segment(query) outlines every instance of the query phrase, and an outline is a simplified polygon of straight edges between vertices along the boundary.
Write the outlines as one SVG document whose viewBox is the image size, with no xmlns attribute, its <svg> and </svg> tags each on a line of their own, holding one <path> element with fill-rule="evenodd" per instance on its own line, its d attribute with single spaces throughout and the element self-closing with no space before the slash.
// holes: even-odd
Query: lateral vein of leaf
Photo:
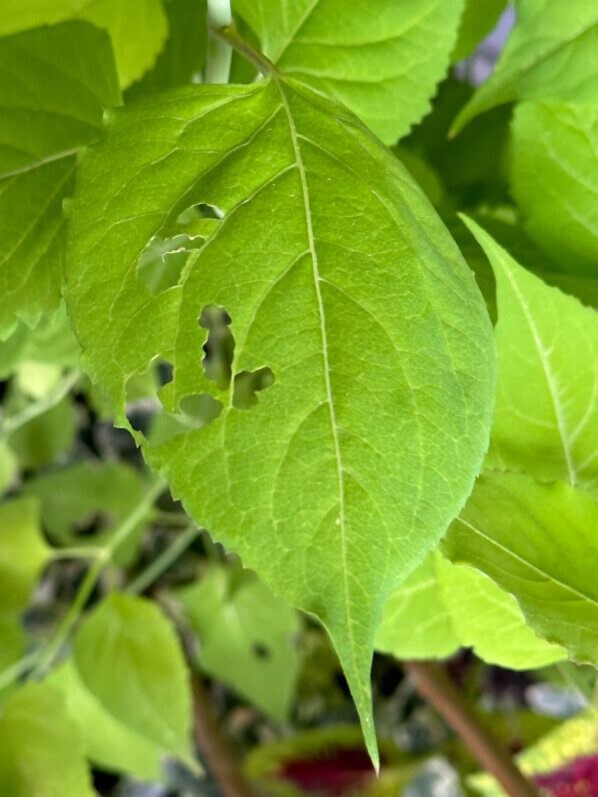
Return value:
<svg viewBox="0 0 598 797">
<path fill-rule="evenodd" d="M 350 647 L 354 673 L 359 672 L 355 659 L 355 652 L 347 576 L 346 530 L 345 525 L 343 464 L 331 385 L 325 312 L 320 285 L 320 277 L 311 216 L 310 203 L 305 168 L 297 136 L 297 132 L 285 92 L 279 80 L 275 78 L 285 112 L 288 120 L 291 137 L 301 181 L 309 247 L 312 259 L 314 283 L 319 310 L 326 397 L 329 408 L 335 453 L 339 496 L 339 532 L 340 532 L 345 615 L 347 620 L 347 628 L 351 644 Z"/>
<path fill-rule="evenodd" d="M 598 606 L 597 600 L 581 592 L 577 589 L 558 580 L 557 578 L 541 569 L 513 551 L 487 535 L 479 529 L 461 517 L 458 517 L 457 522 L 461 523 L 484 539 L 492 545 L 504 552 L 509 557 L 511 557 L 549 581 L 560 587 L 564 590 L 574 594 L 583 600 Z"/>
<path fill-rule="evenodd" d="M 282 49 L 277 55 L 273 55 L 272 59 L 274 63 L 278 63 L 290 45 L 294 41 L 296 36 L 312 14 L 319 2 L 319 0 L 313 0 L 297 23 L 295 27 L 291 32 L 287 40 Z"/>
<path fill-rule="evenodd" d="M 25 166 L 12 170 L 0 174 L 0 179 L 5 179 L 11 177 L 20 175 L 34 170 L 43 166 L 43 165 L 75 155 L 78 151 L 79 147 L 78 147 L 56 153 L 28 164 Z"/>
<path fill-rule="evenodd" d="M 507 277 L 522 308 L 536 346 L 545 375 L 555 414 L 555 417 L 569 475 L 571 486 L 576 488 L 577 476 L 569 446 L 569 442 L 566 432 L 565 420 L 563 416 L 560 401 L 560 390 L 555 376 L 552 371 L 548 355 L 544 347 L 537 328 L 530 314 L 527 304 L 510 272 L 509 267 L 503 267 L 503 271 Z"/>
</svg>

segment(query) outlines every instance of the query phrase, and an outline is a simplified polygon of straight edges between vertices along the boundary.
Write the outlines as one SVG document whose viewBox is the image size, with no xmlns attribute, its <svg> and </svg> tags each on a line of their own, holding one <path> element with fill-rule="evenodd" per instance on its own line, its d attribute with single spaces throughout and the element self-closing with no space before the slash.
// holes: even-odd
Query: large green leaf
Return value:
<svg viewBox="0 0 598 797">
<path fill-rule="evenodd" d="M 598 128 L 598 106 L 585 104 L 548 102 L 525 102 L 518 106 L 514 115 L 511 172 L 512 193 L 522 212 L 529 233 L 552 260 L 556 262 L 558 270 L 594 276 L 598 274 Z"/>
<path fill-rule="evenodd" d="M 86 756 L 97 765 L 109 771 L 122 771 L 146 780 L 159 780 L 161 776 L 160 759 L 164 752 L 145 736 L 135 732 L 118 721 L 87 688 L 81 679 L 71 658 L 51 673 L 45 681 L 61 694 L 65 702 L 66 713 L 78 729 L 84 748 Z"/>
<path fill-rule="evenodd" d="M 0 793 L 12 797 L 85 797 L 91 797 L 95 794 L 84 756 L 83 746 L 75 725 L 66 713 L 64 702 L 60 695 L 46 684 L 28 684 L 17 691 L 3 705 L 0 720 Z"/>
<path fill-rule="evenodd" d="M 598 10 L 595 3 L 584 0 L 526 0 L 517 4 L 517 23 L 498 60 L 494 73 L 479 89 L 458 115 L 453 126 L 453 133 L 457 132 L 475 116 L 497 105 L 521 99 L 543 99 L 586 102 L 595 102 L 598 98 L 598 61 L 595 56 L 598 45 Z"/>
<path fill-rule="evenodd" d="M 473 568 L 453 565 L 437 552 L 433 552 L 388 601 L 376 639 L 376 648 L 390 653 L 401 659 L 414 658 L 443 658 L 453 653 L 460 647 L 472 647 L 478 656 L 488 662 L 513 669 L 532 669 L 564 658 L 564 651 L 537 638 L 526 624 L 516 600 L 498 587 L 483 573 Z"/>
<path fill-rule="evenodd" d="M 109 33 L 116 61 L 121 86 L 125 87 L 142 76 L 154 63 L 167 38 L 168 24 L 161 0 L 64 0 L 18 0 L 17 4 L 11 2 L 0 5 L 0 37 L 42 25 L 52 25 L 74 18 L 85 20 Z M 75 61 L 72 67 L 77 68 L 80 63 Z M 98 78 L 106 77 L 99 74 Z"/>
<path fill-rule="evenodd" d="M 385 143 L 392 144 L 427 113 L 437 84 L 446 73 L 456 38 L 464 2 L 459 0 L 379 0 L 374 6 L 367 0 L 352 2 L 349 10 L 344 0 L 234 0 L 233 9 L 242 16 L 258 36 L 264 53 L 282 70 L 343 103 L 365 122 Z"/>
<path fill-rule="evenodd" d="M 159 608 L 148 600 L 113 592 L 82 624 L 74 640 L 74 660 L 81 679 L 94 698 L 120 723 L 161 748 L 188 759 L 190 754 L 191 705 L 187 671 L 181 649 L 173 628 Z"/>
<path fill-rule="evenodd" d="M 596 533 L 598 526 L 598 504 L 586 493 L 563 483 L 542 483 L 522 474 L 487 471 L 479 477 L 474 491 L 460 517 L 452 525 L 442 547 L 451 560 L 469 564 L 485 572 L 503 589 L 515 596 L 529 625 L 543 638 L 566 648 L 571 659 L 598 664 L 598 584 L 592 567 L 585 566 L 598 556 Z"/>
<path fill-rule="evenodd" d="M 221 415 L 203 428 L 180 425 L 178 435 L 144 451 L 150 463 L 168 477 L 174 495 L 182 499 L 188 512 L 288 602 L 318 616 L 332 634 L 372 744 L 369 679 L 373 637 L 385 598 L 436 543 L 468 495 L 486 445 L 493 394 L 494 359 L 490 324 L 472 275 L 430 205 L 401 165 L 350 114 L 300 84 L 274 76 L 251 86 L 188 87 L 113 114 L 105 142 L 82 155 L 79 190 L 73 205 L 66 296 L 83 352 L 82 364 L 113 400 L 117 422 L 125 424 L 126 382 L 160 356 L 174 363 L 174 379 L 160 393 L 166 410 L 176 420 L 208 396 Z M 191 252 L 176 284 L 151 295 L 136 268 L 152 236 L 182 235 L 187 227 L 176 222 L 182 211 L 199 203 L 217 206 L 224 219 L 208 219 L 207 243 Z M 212 306 L 224 307 L 236 342 L 229 386 L 227 372 L 215 383 L 201 367 L 209 313 Z M 261 394 L 240 400 L 241 389 L 261 376 Z"/>
<path fill-rule="evenodd" d="M 274 595 L 255 577 L 238 577 L 227 568 L 214 568 L 199 581 L 178 593 L 190 622 L 200 638 L 199 661 L 201 667 L 216 678 L 225 681 L 265 712 L 279 721 L 287 721 L 300 662 L 294 639 L 299 630 L 299 618 L 295 611 Z"/>
<path fill-rule="evenodd" d="M 61 205 L 73 186 L 76 149 L 97 137 L 102 124 L 102 108 L 120 102 L 109 39 L 104 33 L 85 22 L 69 22 L 50 28 L 40 28 L 0 39 L 0 238 L 2 245 L 0 264 L 0 336 L 5 336 L 19 316 L 33 327 L 43 312 L 58 306 L 63 265 L 65 226 Z M 4 8 L 14 11 L 14 4 L 4 4 Z"/>
<path fill-rule="evenodd" d="M 524 269 L 478 225 L 466 219 L 466 223 L 484 249 L 494 269 L 497 286 L 498 322 L 496 329 L 498 364 L 497 397 L 488 464 L 495 467 L 525 472 L 541 480 L 559 480 L 598 494 L 598 314 Z"/>
</svg>

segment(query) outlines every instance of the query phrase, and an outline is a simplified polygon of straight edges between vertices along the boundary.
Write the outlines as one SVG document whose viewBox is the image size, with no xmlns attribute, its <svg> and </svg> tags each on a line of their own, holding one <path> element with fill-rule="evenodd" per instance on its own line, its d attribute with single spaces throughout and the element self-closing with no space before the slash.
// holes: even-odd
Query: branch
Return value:
<svg viewBox="0 0 598 797">
<path fill-rule="evenodd" d="M 453 729 L 462 739 L 483 768 L 492 774 L 496 778 L 511 797 L 538 797 L 538 792 L 534 786 L 523 774 L 516 765 L 511 756 L 482 724 L 471 707 L 466 701 L 442 668 L 432 662 L 418 661 L 407 661 L 402 664 L 420 694 L 431 703 Z"/>
</svg>

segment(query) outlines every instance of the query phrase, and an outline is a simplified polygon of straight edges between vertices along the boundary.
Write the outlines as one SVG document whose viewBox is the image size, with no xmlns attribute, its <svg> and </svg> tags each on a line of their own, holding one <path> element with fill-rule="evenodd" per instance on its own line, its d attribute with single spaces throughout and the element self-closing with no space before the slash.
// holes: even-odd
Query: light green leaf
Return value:
<svg viewBox="0 0 598 797">
<path fill-rule="evenodd" d="M 70 327 L 63 303 L 56 312 L 42 319 L 33 330 L 21 320 L 9 337 L 0 343 L 0 378 L 5 379 L 10 376 L 24 363 L 51 364 L 60 368 L 78 365 L 80 348 Z"/>
<path fill-rule="evenodd" d="M 160 780 L 161 776 L 160 760 L 164 752 L 144 736 L 133 731 L 121 723 L 95 698 L 82 681 L 73 663 L 70 659 L 50 674 L 46 681 L 63 696 L 66 706 L 66 713 L 72 722 L 77 725 L 86 756 L 97 765 L 109 771 L 122 771 L 140 778 L 153 781 Z"/>
<path fill-rule="evenodd" d="M 455 63 L 471 54 L 481 40 L 492 31 L 507 4 L 507 0 L 466 0 L 464 9 L 459 29 L 457 42 L 453 51 L 451 59 Z"/>
<path fill-rule="evenodd" d="M 26 484 L 23 493 L 35 497 L 40 501 L 42 521 L 53 544 L 63 546 L 83 546 L 88 543 L 94 547 L 107 545 L 117 524 L 133 511 L 141 501 L 143 489 L 143 481 L 137 469 L 122 463 L 103 462 L 99 463 L 79 462 L 42 475 Z M 115 558 L 119 564 L 128 562 L 138 547 L 140 535 L 146 522 L 142 520 L 137 533 L 129 535 L 125 546 L 119 546 Z M 94 523 L 97 533 L 82 536 L 76 531 Z"/>
<path fill-rule="evenodd" d="M 411 659 L 444 658 L 454 653 L 461 646 L 453 625 L 452 619 L 440 589 L 438 573 L 439 563 L 442 557 L 434 551 L 424 561 L 393 594 L 385 605 L 382 621 L 376 636 L 375 646 L 377 650 L 388 653 L 399 659 Z"/>
<path fill-rule="evenodd" d="M 32 327 L 38 322 L 43 312 L 58 307 L 63 265 L 65 226 L 61 204 L 73 188 L 76 149 L 97 137 L 102 125 L 102 107 L 120 102 L 109 39 L 106 34 L 83 22 L 70 22 L 51 28 L 41 28 L 0 39 L 0 238 L 2 245 L 0 264 L 0 336 L 6 337 L 19 317 Z M 4 4 L 0 15 L 16 10 L 13 4 Z"/>
<path fill-rule="evenodd" d="M 120 84 L 123 88 L 140 78 L 155 62 L 168 34 L 168 22 L 160 0 L 64 0 L 19 0 L 18 4 L 10 3 L 0 6 L 0 37 L 42 25 L 53 25 L 74 18 L 87 21 L 109 33 L 117 65 Z M 72 66 L 79 67 L 79 61 Z M 107 77 L 100 74 L 99 79 Z"/>
<path fill-rule="evenodd" d="M 113 592 L 83 622 L 74 640 L 74 659 L 79 675 L 93 697 L 120 723 L 159 747 L 187 759 L 190 754 L 191 705 L 187 671 L 181 648 L 173 628 L 159 608 L 148 600 Z"/>
<path fill-rule="evenodd" d="M 517 22 L 498 60 L 494 73 L 478 90 L 456 118 L 452 130 L 454 135 L 477 115 L 497 105 L 517 100 L 532 99 L 592 102 L 598 101 L 598 62 L 595 56 L 598 45 L 598 10 L 595 3 L 584 0 L 528 0 L 517 4 Z"/>
<path fill-rule="evenodd" d="M 260 40 L 264 54 L 284 72 L 342 102 L 387 144 L 393 144 L 429 111 L 436 84 L 444 77 L 449 65 L 450 54 L 455 44 L 464 0 L 380 0 L 373 6 L 369 0 L 359 0 L 352 3 L 349 10 L 344 0 L 233 0 L 233 8 L 250 25 Z"/>
<path fill-rule="evenodd" d="M 373 747 L 369 677 L 374 634 L 385 598 L 436 543 L 467 497 L 485 449 L 494 390 L 491 327 L 474 279 L 440 221 L 404 168 L 348 113 L 300 84 L 275 76 L 250 86 L 196 86 L 113 113 L 105 142 L 83 154 L 78 196 L 74 199 L 66 292 L 69 311 L 84 349 L 82 364 L 112 399 L 118 423 L 125 424 L 126 382 L 160 356 L 174 363 L 174 379 L 160 393 L 167 413 L 180 413 L 209 395 L 221 403 L 220 416 L 202 428 L 184 428 L 160 446 L 144 446 L 148 462 L 163 473 L 188 512 L 286 601 L 318 616 L 332 635 Z M 171 235 L 181 212 L 199 203 L 216 206 L 225 216 L 211 221 L 206 244 L 190 253 L 177 284 L 152 296 L 137 272 L 138 258 L 153 237 Z M 235 344 L 231 384 L 220 389 L 202 369 L 208 310 L 214 305 L 227 311 Z M 251 406 L 238 404 L 238 389 L 248 379 L 264 378 Z"/>
<path fill-rule="evenodd" d="M 24 608 L 43 567 L 49 559 L 50 549 L 41 534 L 38 502 L 31 498 L 19 498 L 6 501 L 0 507 L 0 611 Z"/>
<path fill-rule="evenodd" d="M 132 85 L 125 95 L 127 102 L 150 93 L 190 83 L 194 75 L 200 72 L 205 63 L 207 40 L 207 17 L 206 0 L 168 0 L 165 5 L 169 31 L 169 37 L 153 68 L 145 74 L 141 81 Z"/>
<path fill-rule="evenodd" d="M 274 595 L 255 577 L 239 576 L 224 568 L 214 568 L 198 582 L 178 592 L 187 616 L 200 639 L 199 665 L 216 678 L 229 684 L 258 707 L 278 721 L 287 721 L 300 661 L 294 637 L 299 631 L 299 618 L 295 611 Z"/>
<path fill-rule="evenodd" d="M 67 397 L 50 409 L 28 421 L 10 434 L 8 441 L 11 449 L 18 459 L 21 469 L 33 469 L 57 460 L 69 450 L 73 444 L 76 430 L 77 421 L 75 411 L 70 399 Z"/>
<path fill-rule="evenodd" d="M 0 793 L 12 797 L 90 797 L 94 795 L 89 772 L 85 761 L 82 744 L 75 725 L 66 714 L 64 703 L 60 695 L 47 685 L 30 683 L 24 686 L 12 695 L 3 706 L 0 718 Z"/>
<path fill-rule="evenodd" d="M 544 666 L 565 657 L 564 651 L 537 638 L 526 624 L 516 600 L 498 587 L 483 573 L 473 568 L 453 565 L 435 551 L 425 561 L 393 595 L 386 605 L 382 622 L 376 638 L 376 648 L 402 659 L 413 658 L 443 658 L 452 654 L 460 647 L 472 647 L 478 656 L 487 662 L 512 669 L 528 669 Z"/>
<path fill-rule="evenodd" d="M 542 483 L 522 474 L 487 471 L 479 477 L 474 491 L 460 517 L 452 525 L 441 548 L 452 561 L 467 563 L 485 572 L 503 589 L 515 596 L 529 625 L 543 638 L 566 648 L 571 658 L 579 662 L 598 663 L 598 586 L 593 569 L 584 566 L 598 555 L 596 532 L 598 525 L 598 506 L 591 496 L 564 483 Z"/>
<path fill-rule="evenodd" d="M 511 182 L 513 195 L 521 210 L 529 233 L 549 257 L 556 263 L 558 270 L 596 276 L 598 260 L 598 112 L 598 105 L 548 102 L 526 102 L 517 106 L 512 125 L 513 136 L 511 170 Z"/>
<path fill-rule="evenodd" d="M 511 669 L 522 670 L 537 668 L 564 659 L 566 655 L 562 648 L 549 644 L 538 638 L 526 623 L 515 598 L 502 590 L 485 574 L 471 567 L 456 566 L 439 556 L 439 577 L 441 592 L 451 617 L 453 626 L 462 646 L 473 648 L 477 656 L 487 662 Z"/>
<path fill-rule="evenodd" d="M 556 288 L 549 287 L 539 278 L 524 269 L 481 228 L 470 219 L 463 219 L 485 251 L 494 269 L 497 285 L 498 323 L 496 329 L 496 341 L 498 356 L 498 380 L 496 404 L 488 462 L 488 466 L 525 472 L 541 480 L 559 480 L 598 494 L 598 314 Z"/>
</svg>

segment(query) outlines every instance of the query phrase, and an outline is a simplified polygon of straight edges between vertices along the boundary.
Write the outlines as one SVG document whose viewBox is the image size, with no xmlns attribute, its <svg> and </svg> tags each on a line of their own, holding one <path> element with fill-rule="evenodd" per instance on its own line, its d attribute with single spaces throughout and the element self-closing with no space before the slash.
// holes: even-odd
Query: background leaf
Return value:
<svg viewBox="0 0 598 797">
<path fill-rule="evenodd" d="M 167 37 L 168 23 L 160 0 L 74 0 L 19 0 L 18 4 L 5 4 L 0 10 L 0 37 L 9 34 L 43 25 L 52 25 L 72 18 L 83 19 L 108 32 L 112 43 L 121 87 L 125 87 L 141 77 L 154 63 Z"/>
<path fill-rule="evenodd" d="M 550 0 L 520 0 L 516 5 L 517 21 L 512 33 L 500 55 L 493 74 L 479 89 L 454 120 L 453 131 L 454 135 L 477 115 L 497 105 L 515 100 L 540 99 L 589 102 L 598 101 L 598 64 L 595 54 L 598 43 L 598 11 L 595 5 L 584 0 L 572 0 L 565 2 Z"/>
<path fill-rule="evenodd" d="M 258 36 L 264 53 L 284 72 L 342 102 L 364 121 L 369 128 L 387 144 L 393 144 L 428 111 L 435 86 L 447 71 L 451 51 L 454 47 L 464 2 L 460 0 L 379 0 L 374 8 L 368 0 L 353 1 L 349 14 L 344 0 L 233 0 L 233 9 L 243 17 Z"/>
<path fill-rule="evenodd" d="M 74 640 L 74 660 L 80 677 L 91 694 L 116 720 L 156 745 L 184 758 L 188 758 L 190 751 L 191 706 L 187 672 L 182 652 L 173 628 L 156 605 L 147 600 L 112 592 L 81 626 Z"/>
<path fill-rule="evenodd" d="M 598 316 L 594 310 L 583 306 L 578 300 L 544 284 L 540 279 L 523 268 L 483 230 L 471 220 L 464 220 L 486 252 L 493 267 L 497 283 L 498 321 L 496 332 L 498 363 L 497 397 L 487 466 L 523 471 L 541 480 L 559 480 L 595 493 L 598 486 Z"/>
<path fill-rule="evenodd" d="M 62 212 L 62 201 L 73 189 L 76 149 L 98 136 L 102 123 L 102 108 L 120 102 L 109 39 L 106 34 L 83 22 L 69 22 L 50 28 L 40 28 L 0 39 L 0 238 L 4 244 L 0 264 L 0 337 L 6 337 L 19 317 L 30 326 L 36 325 L 44 311 L 56 308 L 59 302 L 64 253 L 65 221 Z"/>
<path fill-rule="evenodd" d="M 199 660 L 200 667 L 216 678 L 229 684 L 264 712 L 281 722 L 287 721 L 300 663 L 298 650 L 294 638 L 299 632 L 299 619 L 296 611 L 276 597 L 255 577 L 231 573 L 230 569 L 214 568 L 199 581 L 177 593 L 187 616 L 200 639 Z"/>
<path fill-rule="evenodd" d="M 596 153 L 598 146 L 598 105 L 548 102 L 526 102 L 518 105 L 513 119 L 512 138 L 511 183 L 513 195 L 521 210 L 526 228 L 537 243 L 560 271 L 595 276 L 598 259 L 598 160 Z"/>
<path fill-rule="evenodd" d="M 565 647 L 574 661 L 596 664 L 598 660 L 598 590 L 592 570 L 581 566 L 598 552 L 594 529 L 598 528 L 598 506 L 591 496 L 564 483 L 549 484 L 536 481 L 527 475 L 486 471 L 478 480 L 466 507 L 450 529 L 441 547 L 451 560 L 469 564 L 487 573 L 502 589 L 515 595 L 528 622 L 542 638 Z"/>
<path fill-rule="evenodd" d="M 161 780 L 160 758 L 163 754 L 162 750 L 145 736 L 135 732 L 121 723 L 95 698 L 82 681 L 71 659 L 69 659 L 51 673 L 45 681 L 60 693 L 65 703 L 64 712 L 77 727 L 87 757 L 98 766 L 109 771 L 122 771 L 146 780 Z"/>
<path fill-rule="evenodd" d="M 83 365 L 112 398 L 118 423 L 123 423 L 126 382 L 160 355 L 174 364 L 174 379 L 160 393 L 166 412 L 176 414 L 189 403 L 209 395 L 222 403 L 219 417 L 201 428 L 182 429 L 160 446 L 144 448 L 149 463 L 167 476 L 174 494 L 199 525 L 204 525 L 284 600 L 318 616 L 329 630 L 344 666 L 373 750 L 369 682 L 373 637 L 385 598 L 435 544 L 467 496 L 485 450 L 493 390 L 491 327 L 471 273 L 428 203 L 401 165 L 346 112 L 300 84 L 275 77 L 247 87 L 190 87 L 112 115 L 106 141 L 82 156 L 80 186 L 72 217 L 67 292 L 68 307 L 84 349 Z M 189 255 L 177 284 L 152 296 L 136 272 L 139 256 L 154 236 L 175 230 L 180 213 L 198 204 L 218 207 L 223 220 L 211 219 L 207 243 Z M 202 369 L 207 322 L 203 313 L 211 307 L 224 307 L 235 342 L 231 385 L 221 390 Z M 237 402 L 238 375 L 255 378 L 271 368 L 270 377 L 241 409 Z M 112 307 L 109 325 L 102 308 Z"/>
<path fill-rule="evenodd" d="M 47 685 L 31 683 L 24 686 L 10 697 L 3 706 L 0 718 L 0 792 L 13 797 L 54 797 L 59 794 L 64 797 L 93 797 L 94 793 L 77 729 L 66 713 L 64 703 L 60 695 Z"/>
</svg>

